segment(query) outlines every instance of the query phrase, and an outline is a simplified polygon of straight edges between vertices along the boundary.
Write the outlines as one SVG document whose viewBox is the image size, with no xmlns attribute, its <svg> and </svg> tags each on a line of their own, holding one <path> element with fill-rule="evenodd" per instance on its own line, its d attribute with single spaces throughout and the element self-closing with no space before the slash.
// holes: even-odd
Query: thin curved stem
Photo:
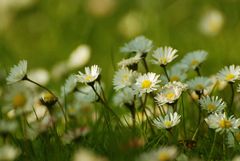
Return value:
<svg viewBox="0 0 240 161">
<path fill-rule="evenodd" d="M 166 66 L 162 66 L 163 69 L 166 77 L 167 77 L 168 81 L 170 81 L 170 79 L 167 71 Z"/>
<path fill-rule="evenodd" d="M 212 156 L 215 144 L 216 140 L 217 133 L 215 131 L 214 138 L 211 148 L 210 153 L 208 159 L 210 161 Z"/>
<path fill-rule="evenodd" d="M 145 58 L 141 59 L 143 60 L 143 64 L 146 71 L 147 72 L 149 72 L 148 66 Z"/>
<path fill-rule="evenodd" d="M 200 68 L 198 66 L 195 70 L 198 76 L 201 76 Z"/>
</svg>

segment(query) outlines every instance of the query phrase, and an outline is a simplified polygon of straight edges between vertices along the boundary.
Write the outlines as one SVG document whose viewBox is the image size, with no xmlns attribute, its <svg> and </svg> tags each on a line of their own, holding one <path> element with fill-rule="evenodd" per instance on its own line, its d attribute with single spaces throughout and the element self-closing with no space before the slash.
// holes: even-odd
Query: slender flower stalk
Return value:
<svg viewBox="0 0 240 161">
<path fill-rule="evenodd" d="M 217 133 L 215 132 L 213 141 L 210 152 L 208 158 L 209 161 L 210 161 L 213 153 L 216 141 Z"/>
</svg>

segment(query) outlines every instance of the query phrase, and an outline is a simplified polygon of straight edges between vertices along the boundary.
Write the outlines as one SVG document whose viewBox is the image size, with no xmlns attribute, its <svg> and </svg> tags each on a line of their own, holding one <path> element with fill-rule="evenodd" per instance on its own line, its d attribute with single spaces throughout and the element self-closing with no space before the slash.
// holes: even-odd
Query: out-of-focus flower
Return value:
<svg viewBox="0 0 240 161">
<path fill-rule="evenodd" d="M 71 53 L 71 54 L 68 60 L 67 65 L 70 70 L 79 68 L 85 65 L 86 65 L 90 58 L 91 54 L 91 50 L 89 46 L 84 44 L 79 46 Z"/>
<path fill-rule="evenodd" d="M 199 91 L 197 92 L 205 90 L 210 86 L 213 84 L 212 83 L 211 79 L 210 79 L 206 77 L 196 77 L 191 80 L 187 81 L 187 83 L 189 87 L 189 89 L 193 90 L 194 91 Z"/>
<path fill-rule="evenodd" d="M 238 130 L 236 130 L 236 131 L 232 133 L 228 133 L 227 136 L 227 140 L 226 138 L 227 142 L 228 147 L 232 148 L 239 145 L 240 143 L 240 131 Z"/>
<path fill-rule="evenodd" d="M 119 67 L 123 68 L 127 67 L 131 69 L 132 65 L 134 67 L 135 66 L 140 62 L 141 58 L 141 54 L 139 53 L 138 52 L 135 56 L 125 59 L 121 60 L 118 64 Z"/>
<path fill-rule="evenodd" d="M 29 124 L 30 123 L 34 122 L 40 119 L 44 119 L 42 118 L 45 117 L 48 111 L 47 110 L 46 106 L 42 105 L 34 105 L 33 110 L 32 112 L 28 114 L 26 118 Z"/>
<path fill-rule="evenodd" d="M 172 113 L 169 113 L 164 116 L 166 117 L 161 116 L 155 119 L 154 121 L 154 125 L 159 128 L 162 129 L 170 129 L 180 123 L 180 118 L 181 116 L 176 112 Z"/>
<path fill-rule="evenodd" d="M 77 87 L 77 80 L 76 76 L 72 74 L 73 75 L 71 75 L 67 78 L 63 87 L 62 86 L 62 91 L 61 91 L 63 96 L 66 95 L 67 95 L 74 91 Z"/>
<path fill-rule="evenodd" d="M 76 74 L 77 80 L 78 81 L 82 83 L 91 83 L 97 80 L 100 74 L 101 70 L 101 68 L 100 68 L 96 65 L 94 65 L 90 67 L 85 67 L 85 73 L 83 73 L 79 71 L 79 73 L 77 76 Z"/>
<path fill-rule="evenodd" d="M 73 159 L 73 161 L 107 161 L 107 159 L 103 157 L 99 156 L 95 154 L 91 151 L 81 148 L 76 152 L 75 153 Z"/>
<path fill-rule="evenodd" d="M 138 160 L 143 161 L 171 161 L 175 160 L 178 154 L 177 148 L 174 146 L 170 146 L 166 147 L 160 147 L 159 149 L 142 154 L 136 161 Z"/>
<path fill-rule="evenodd" d="M 147 93 L 149 93 L 158 89 L 156 88 L 160 86 L 157 84 L 161 81 L 158 78 L 161 76 L 151 72 L 145 74 L 139 76 L 136 80 L 135 86 L 134 87 L 137 93 L 139 93 L 139 96 L 142 96 L 142 94 Z"/>
<path fill-rule="evenodd" d="M 61 78 L 68 72 L 67 63 L 64 61 L 60 62 L 59 62 L 52 67 L 51 71 L 51 75 L 53 79 L 57 80 Z"/>
<path fill-rule="evenodd" d="M 186 64 L 187 65 L 189 69 L 195 70 L 198 67 L 205 61 L 208 54 L 206 51 L 200 50 L 196 50 L 198 51 L 195 51 L 187 53 L 181 61 L 182 64 Z"/>
<path fill-rule="evenodd" d="M 153 64 L 156 64 L 161 66 L 165 66 L 169 63 L 173 61 L 178 55 L 175 55 L 177 51 L 177 50 L 170 47 L 164 47 L 159 48 L 154 51 L 152 57 L 153 55 L 153 61 L 152 59 Z"/>
<path fill-rule="evenodd" d="M 7 78 L 6 77 L 7 83 L 8 84 L 10 84 L 21 81 L 22 80 L 26 77 L 27 73 L 27 62 L 26 60 L 22 60 L 17 64 L 19 65 L 14 65 L 11 69 L 9 74 Z"/>
<path fill-rule="evenodd" d="M 18 125 L 16 121 L 4 120 L 0 120 L 0 134 L 3 134 L 15 132 L 16 128 L 17 130 Z"/>
<path fill-rule="evenodd" d="M 223 111 L 226 106 L 226 104 L 222 99 L 217 96 L 216 97 L 212 96 L 213 97 L 207 96 L 203 97 L 199 100 L 199 102 L 202 108 L 208 111 L 209 113 L 214 112 L 219 112 Z"/>
<path fill-rule="evenodd" d="M 2 145 L 4 146 L 0 147 L 0 161 L 12 161 L 16 159 L 20 154 L 20 150 L 15 147 L 11 145 L 5 144 L 7 145 Z"/>
<path fill-rule="evenodd" d="M 142 16 L 140 13 L 134 12 L 129 12 L 121 18 L 120 22 L 118 24 L 118 29 L 121 34 L 127 38 L 131 38 L 136 36 L 140 34 L 144 30 L 145 26 L 144 27 L 144 22 L 142 22 Z"/>
<path fill-rule="evenodd" d="M 47 70 L 42 68 L 37 69 L 31 70 L 28 72 L 28 77 L 32 80 L 34 80 L 41 84 L 42 85 L 46 85 L 48 83 L 49 79 L 49 74 Z"/>
<path fill-rule="evenodd" d="M 86 4 L 86 10 L 92 15 L 96 17 L 104 17 L 110 15 L 114 12 L 115 9 L 117 4 L 117 0 L 100 0 L 102 1 L 96 0 L 88 0 Z"/>
<path fill-rule="evenodd" d="M 210 10 L 205 13 L 201 18 L 199 25 L 199 28 L 202 33 L 208 36 L 214 36 L 218 34 L 222 28 L 224 23 L 224 19 L 222 13 L 220 11 L 213 9 L 215 10 Z"/>
<path fill-rule="evenodd" d="M 120 50 L 122 51 L 120 52 L 129 53 L 139 53 L 143 54 L 147 53 L 151 50 L 153 46 L 152 41 L 148 39 L 143 36 L 139 36 L 137 37 L 124 45 Z"/>
<path fill-rule="evenodd" d="M 69 131 L 63 135 L 61 139 L 64 144 L 68 144 L 72 142 L 73 140 L 79 138 L 77 137 L 85 136 L 90 132 L 90 128 L 86 126 L 78 128 L 77 128 L 73 130 Z"/>
<path fill-rule="evenodd" d="M 123 88 L 132 86 L 134 84 L 136 76 L 137 76 L 137 73 L 134 71 L 130 70 L 127 68 L 122 68 L 115 72 L 115 74 L 113 80 L 114 89 L 117 90 L 119 90 Z"/>
<path fill-rule="evenodd" d="M 113 101 L 116 106 L 121 106 L 125 104 L 129 104 L 131 105 L 133 103 L 135 94 L 133 89 L 128 87 L 126 87 L 121 90 L 119 90 L 113 98 Z"/>
<path fill-rule="evenodd" d="M 228 132 L 233 132 L 237 130 L 240 125 L 240 120 L 235 118 L 234 117 L 233 115 L 228 118 L 227 117 L 225 113 L 216 113 L 209 115 L 205 120 L 209 127 L 210 128 L 215 129 L 216 132 L 221 132 L 219 133 Z"/>
<path fill-rule="evenodd" d="M 58 98 L 54 95 L 51 93 L 47 91 L 45 93 L 44 91 L 41 95 L 40 100 L 42 104 L 48 107 L 51 107 L 52 106 L 57 102 Z"/>
<path fill-rule="evenodd" d="M 231 160 L 234 161 L 240 161 L 240 155 L 238 155 L 234 156 L 235 157 Z"/>
<path fill-rule="evenodd" d="M 240 66 L 230 65 L 232 66 L 226 66 L 218 72 L 217 76 L 219 80 L 221 80 L 234 83 L 235 81 L 240 79 Z"/>
<path fill-rule="evenodd" d="M 171 82 L 163 86 L 160 90 L 160 91 L 155 98 L 155 99 L 159 106 L 166 104 L 171 104 L 175 102 L 177 100 L 178 100 L 181 95 L 183 91 L 187 89 L 187 85 L 180 82 Z"/>
</svg>

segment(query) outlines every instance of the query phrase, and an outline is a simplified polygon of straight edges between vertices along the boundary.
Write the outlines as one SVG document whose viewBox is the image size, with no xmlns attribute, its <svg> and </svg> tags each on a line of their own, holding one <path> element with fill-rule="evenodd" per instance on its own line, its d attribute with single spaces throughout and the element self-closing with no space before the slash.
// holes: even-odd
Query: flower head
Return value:
<svg viewBox="0 0 240 161">
<path fill-rule="evenodd" d="M 123 89 L 121 88 L 132 86 L 134 84 L 137 73 L 133 71 L 128 69 L 129 68 L 123 68 L 119 70 L 115 73 L 113 80 L 114 89 L 116 90 Z"/>
<path fill-rule="evenodd" d="M 217 75 L 218 79 L 221 80 L 229 82 L 233 82 L 231 83 L 235 82 L 235 81 L 240 79 L 240 66 L 239 66 L 232 65 L 228 67 L 226 66 L 222 69 L 221 69 Z"/>
<path fill-rule="evenodd" d="M 140 93 L 139 94 L 140 96 L 145 93 L 149 93 L 158 89 L 156 88 L 160 86 L 156 85 L 161 81 L 159 80 L 158 79 L 160 75 L 156 75 L 155 73 L 150 72 L 142 75 L 141 75 L 136 79 L 135 88 L 136 91 Z"/>
<path fill-rule="evenodd" d="M 171 82 L 162 87 L 160 91 L 155 98 L 155 99 L 158 104 L 159 105 L 163 105 L 167 103 L 170 104 L 174 103 L 178 98 L 179 100 L 179 98 L 184 90 L 186 90 L 187 86 L 188 85 L 183 84 L 180 82 Z"/>
<path fill-rule="evenodd" d="M 213 97 L 207 96 L 202 97 L 199 101 L 199 102 L 202 108 L 208 111 L 209 113 L 214 112 L 221 112 L 226 107 L 226 103 L 220 98 L 217 96 L 211 96 Z"/>
<path fill-rule="evenodd" d="M 133 89 L 128 87 L 126 87 L 118 91 L 116 95 L 113 97 L 113 101 L 115 105 L 119 106 L 119 105 L 121 106 L 125 104 L 131 104 L 133 103 L 135 94 Z"/>
<path fill-rule="evenodd" d="M 194 51 L 189 53 L 188 52 L 182 60 L 181 63 L 185 64 L 190 68 L 188 69 L 192 69 L 194 70 L 201 65 L 206 58 L 208 53 L 206 51 L 200 50 L 196 50 L 198 51 Z"/>
<path fill-rule="evenodd" d="M 189 87 L 189 89 L 193 90 L 194 91 L 201 91 L 205 90 L 212 85 L 212 83 L 211 79 L 210 79 L 206 77 L 195 77 L 194 79 L 187 81 L 187 83 Z"/>
<path fill-rule="evenodd" d="M 118 64 L 118 66 L 122 68 L 129 67 L 131 68 L 131 66 L 137 65 L 140 61 L 142 58 L 141 59 L 141 55 L 142 54 L 138 53 L 136 55 L 127 59 L 125 59 L 121 60 Z"/>
<path fill-rule="evenodd" d="M 96 65 L 94 65 L 90 67 L 85 67 L 85 74 L 79 71 L 79 74 L 75 76 L 77 76 L 77 80 L 82 83 L 91 83 L 95 81 L 96 81 L 100 74 L 101 70 L 101 68 L 100 68 Z"/>
<path fill-rule="evenodd" d="M 6 77 L 7 83 L 7 84 L 11 84 L 22 80 L 26 77 L 27 71 L 27 62 L 26 60 L 22 60 L 17 64 L 19 65 L 14 65 L 11 69 L 9 74 L 7 78 Z"/>
<path fill-rule="evenodd" d="M 233 115 L 228 118 L 227 117 L 225 113 L 215 113 L 210 115 L 205 119 L 205 120 L 209 127 L 210 128 L 215 129 L 217 133 L 218 132 L 222 133 L 225 132 L 231 132 L 229 131 L 233 132 L 237 130 L 240 125 L 240 119 L 235 119 Z"/>
<path fill-rule="evenodd" d="M 3 161 L 9 161 L 14 160 L 20 155 L 21 151 L 17 148 L 11 145 L 6 144 L 6 145 L 1 146 L 0 149 L 0 160 Z"/>
<path fill-rule="evenodd" d="M 175 55 L 177 51 L 177 50 L 170 47 L 165 47 L 163 48 L 159 48 L 154 51 L 153 56 L 153 61 L 152 61 L 153 63 L 161 66 L 165 66 L 166 65 L 175 59 L 178 55 Z"/>
<path fill-rule="evenodd" d="M 152 49 L 153 45 L 152 46 L 152 41 L 148 39 L 143 36 L 139 36 L 132 40 L 128 43 L 126 43 L 121 49 L 120 48 L 121 52 L 128 53 L 140 53 L 142 54 L 147 53 Z"/>
<path fill-rule="evenodd" d="M 180 123 L 180 117 L 181 117 L 177 112 L 171 113 L 171 112 L 166 115 L 164 116 L 166 117 L 161 116 L 155 119 L 154 121 L 154 125 L 159 128 L 162 129 L 170 129 Z"/>
<path fill-rule="evenodd" d="M 64 86 L 62 87 L 64 88 L 62 92 L 66 95 L 74 91 L 77 87 L 77 79 L 75 75 L 70 75 L 65 82 Z"/>
</svg>

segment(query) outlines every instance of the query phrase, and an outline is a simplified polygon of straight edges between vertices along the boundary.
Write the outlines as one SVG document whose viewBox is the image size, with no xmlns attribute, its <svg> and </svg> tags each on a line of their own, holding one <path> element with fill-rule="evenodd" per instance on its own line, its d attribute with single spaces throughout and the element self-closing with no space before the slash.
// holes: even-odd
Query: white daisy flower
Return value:
<svg viewBox="0 0 240 161">
<path fill-rule="evenodd" d="M 9 74 L 7 78 L 6 77 L 7 83 L 7 84 L 11 84 L 22 80 L 26 77 L 27 71 L 27 62 L 26 60 L 22 60 L 17 64 L 19 65 L 14 65 L 11 69 Z"/>
<path fill-rule="evenodd" d="M 233 115 L 228 118 L 227 117 L 225 113 L 215 113 L 210 115 L 205 119 L 205 120 L 209 127 L 210 128 L 215 129 L 216 132 L 220 132 L 222 134 L 224 132 L 231 132 L 229 131 L 233 132 L 237 130 L 240 125 L 240 119 L 235 119 Z"/>
<path fill-rule="evenodd" d="M 140 160 L 141 161 L 171 161 L 175 160 L 178 154 L 177 147 L 173 146 L 168 146 L 166 147 L 160 147 L 159 149 L 146 153 L 142 154 L 136 161 Z"/>
<path fill-rule="evenodd" d="M 209 113 L 214 112 L 219 112 L 223 111 L 226 106 L 226 104 L 222 99 L 217 96 L 211 96 L 213 97 L 207 96 L 202 97 L 199 101 L 199 102 L 202 108 L 208 111 Z"/>
<path fill-rule="evenodd" d="M 100 74 L 101 70 L 101 68 L 100 68 L 96 65 L 94 65 L 90 67 L 85 67 L 85 74 L 79 71 L 79 73 L 80 74 L 76 75 L 78 81 L 82 83 L 91 83 L 95 81 L 96 81 Z"/>
<path fill-rule="evenodd" d="M 187 74 L 186 73 L 182 73 L 179 69 L 171 68 L 169 69 L 171 70 L 167 70 L 168 76 L 170 80 L 170 82 L 179 81 L 183 82 L 184 81 L 186 80 L 187 76 Z M 166 84 L 168 81 L 167 77 L 164 75 L 162 75 L 161 79 L 163 79 Z"/>
<path fill-rule="evenodd" d="M 161 66 L 165 66 L 169 63 L 173 61 L 178 55 L 175 55 L 177 51 L 177 50 L 170 47 L 164 47 L 159 48 L 154 51 L 152 57 L 153 55 L 153 61 L 152 59 L 153 64 L 156 64 Z"/>
<path fill-rule="evenodd" d="M 240 79 L 240 66 L 230 65 L 232 66 L 227 67 L 229 66 L 226 66 L 222 69 L 221 69 L 217 75 L 218 79 L 221 80 L 229 82 L 233 82 L 231 83 L 235 82 L 235 81 Z"/>
<path fill-rule="evenodd" d="M 208 89 L 208 86 L 209 88 L 212 84 L 212 83 L 211 79 L 210 79 L 206 77 L 195 77 L 194 79 L 187 81 L 187 83 L 189 87 L 189 89 L 193 90 L 194 91 L 202 91 Z"/>
<path fill-rule="evenodd" d="M 150 72 L 139 76 L 136 80 L 136 82 L 134 87 L 137 93 L 138 91 L 139 95 L 140 96 L 145 93 L 149 93 L 153 91 L 158 90 L 156 89 L 160 86 L 158 85 L 157 84 L 161 81 L 157 79 L 161 76 L 160 75 L 156 75 L 155 73 Z"/>
<path fill-rule="evenodd" d="M 180 117 L 181 117 L 177 112 L 171 113 L 171 112 L 167 114 L 166 113 L 165 117 L 161 116 L 155 119 L 154 121 L 154 125 L 159 128 L 162 129 L 170 129 L 175 126 L 179 124 L 180 122 Z"/>
<path fill-rule="evenodd" d="M 63 85 L 62 93 L 64 93 L 64 95 L 67 95 L 74 91 L 77 87 L 77 80 L 76 75 L 70 75 L 65 82 L 64 87 Z"/>
<path fill-rule="evenodd" d="M 206 58 L 208 54 L 206 51 L 201 50 L 197 50 L 197 51 L 190 52 L 185 55 L 185 56 L 181 61 L 181 63 L 185 64 L 190 68 L 188 69 L 192 69 L 194 70 L 201 65 Z"/>
<path fill-rule="evenodd" d="M 118 66 L 122 68 L 129 67 L 136 65 L 140 62 L 142 58 L 141 59 L 141 55 L 142 54 L 138 53 L 136 55 L 127 59 L 125 59 L 121 60 L 118 64 Z"/>
<path fill-rule="evenodd" d="M 131 104 L 133 103 L 135 94 L 133 89 L 128 87 L 126 87 L 121 90 L 119 90 L 113 98 L 113 101 L 116 106 L 120 106 L 119 105 L 121 106 L 125 104 Z"/>
<path fill-rule="evenodd" d="M 228 133 L 227 136 L 227 144 L 229 148 L 232 148 L 239 145 L 240 143 L 240 131 L 238 130 L 237 130 L 232 133 Z"/>
<path fill-rule="evenodd" d="M 169 82 L 169 83 L 162 87 L 160 91 L 155 98 L 156 101 L 160 106 L 169 103 L 167 104 L 172 104 L 177 100 L 178 100 L 184 90 L 186 90 L 187 86 L 188 85 L 183 84 L 180 82 Z"/>
<path fill-rule="evenodd" d="M 17 148 L 11 145 L 6 144 L 0 147 L 0 160 L 3 161 L 10 161 L 14 160 L 20 155 L 21 151 Z"/>
<path fill-rule="evenodd" d="M 114 79 L 113 77 L 113 82 L 114 88 L 116 91 L 122 89 L 122 88 L 132 86 L 134 84 L 136 76 L 137 76 L 137 73 L 134 71 L 130 70 L 127 68 L 122 68 L 115 72 Z"/>
<path fill-rule="evenodd" d="M 139 36 L 132 40 L 128 43 L 125 44 L 124 47 L 121 48 L 120 51 L 126 53 L 140 53 L 142 54 L 147 53 L 152 49 L 153 45 L 152 46 L 152 41 L 148 39 L 143 36 Z"/>
</svg>

